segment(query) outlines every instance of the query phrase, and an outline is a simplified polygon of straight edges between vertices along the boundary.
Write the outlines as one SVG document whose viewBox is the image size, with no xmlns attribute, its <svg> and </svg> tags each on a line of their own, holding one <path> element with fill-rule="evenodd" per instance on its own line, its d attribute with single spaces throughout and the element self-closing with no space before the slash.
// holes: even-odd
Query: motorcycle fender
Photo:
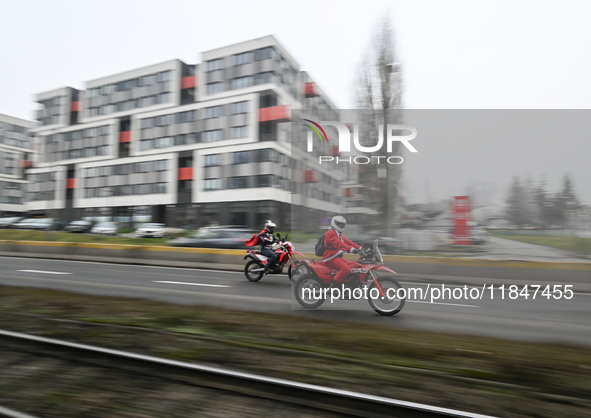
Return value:
<svg viewBox="0 0 591 418">
<path fill-rule="evenodd" d="M 394 271 L 384 266 L 377 266 L 372 269 L 372 271 L 380 270 L 382 271 L 386 271 L 394 274 L 396 275 L 398 274 Z"/>
<path fill-rule="evenodd" d="M 244 259 L 249 258 L 253 260 L 261 262 L 261 260 L 255 255 L 251 253 L 248 253 L 244 258 Z"/>
</svg>

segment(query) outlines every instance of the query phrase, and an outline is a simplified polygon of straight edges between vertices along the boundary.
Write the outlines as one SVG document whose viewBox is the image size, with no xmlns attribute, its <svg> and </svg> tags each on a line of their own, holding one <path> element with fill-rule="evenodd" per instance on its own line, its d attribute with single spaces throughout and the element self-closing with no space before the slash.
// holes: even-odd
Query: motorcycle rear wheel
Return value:
<svg viewBox="0 0 591 418">
<path fill-rule="evenodd" d="M 322 305 L 325 300 L 322 296 L 323 290 L 326 286 L 324 282 L 318 278 L 309 274 L 303 274 L 296 282 L 294 288 L 295 297 L 299 304 L 306 309 L 314 309 Z M 319 298 L 314 297 L 315 294 L 319 294 Z M 309 289 L 309 291 L 304 291 Z"/>
<path fill-rule="evenodd" d="M 374 294 L 378 291 L 374 280 L 369 288 L 369 295 L 368 302 L 374 311 L 381 315 L 390 316 L 397 314 L 405 306 L 405 298 L 398 298 L 394 297 L 388 298 L 386 294 L 383 298 L 374 299 L 371 297 L 372 289 L 376 289 Z M 394 289 L 397 291 L 403 287 L 392 277 L 380 277 L 378 280 L 385 294 L 388 293 L 388 289 Z M 390 290 L 389 293 L 393 294 L 394 290 Z"/>
<path fill-rule="evenodd" d="M 263 277 L 264 271 L 256 272 L 251 271 L 259 268 L 264 269 L 264 266 L 254 260 L 250 260 L 246 265 L 244 269 L 244 274 L 247 279 L 248 280 L 252 282 L 256 282 L 258 281 Z"/>
</svg>

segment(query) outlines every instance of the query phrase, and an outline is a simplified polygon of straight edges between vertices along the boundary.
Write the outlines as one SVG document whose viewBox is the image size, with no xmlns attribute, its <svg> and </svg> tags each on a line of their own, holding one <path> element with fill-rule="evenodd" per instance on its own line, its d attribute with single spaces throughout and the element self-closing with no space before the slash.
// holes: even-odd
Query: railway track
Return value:
<svg viewBox="0 0 591 418">
<path fill-rule="evenodd" d="M 371 418 L 397 417 L 404 418 L 432 418 L 445 416 L 450 417 L 484 418 L 488 416 L 464 412 L 353 392 L 250 374 L 127 352 L 74 343 L 14 332 L 0 330 L 0 339 L 4 347 L 11 346 L 14 352 L 27 353 L 37 356 L 57 358 L 71 362 L 90 364 L 111 369 L 120 369 L 143 376 L 153 376 L 187 385 L 232 393 L 247 397 L 273 401 L 291 407 L 304 408 L 304 417 L 308 411 L 314 410 L 334 416 L 355 416 Z M 32 418 L 28 415 L 0 407 L 0 417 Z"/>
</svg>

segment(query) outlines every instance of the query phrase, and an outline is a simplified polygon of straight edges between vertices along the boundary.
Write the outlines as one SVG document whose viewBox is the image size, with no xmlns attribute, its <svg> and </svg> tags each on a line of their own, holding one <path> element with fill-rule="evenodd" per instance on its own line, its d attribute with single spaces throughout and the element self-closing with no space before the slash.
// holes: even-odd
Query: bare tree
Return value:
<svg viewBox="0 0 591 418">
<path fill-rule="evenodd" d="M 402 80 L 399 61 L 397 56 L 393 29 L 389 19 L 383 18 L 372 37 L 368 50 L 358 68 L 355 89 L 355 104 L 357 109 L 368 109 L 360 114 L 360 142 L 365 146 L 375 145 L 376 138 L 380 135 L 379 126 L 383 126 L 383 139 L 387 137 L 386 130 L 387 124 L 399 124 L 402 118 L 401 112 L 402 106 Z M 390 236 L 394 236 L 394 225 L 397 214 L 395 210 L 398 202 L 402 171 L 402 165 L 383 164 L 370 164 L 362 166 L 360 174 L 360 183 L 365 185 L 365 198 L 381 215 L 382 221 L 380 227 Z M 387 155 L 386 148 L 373 152 L 370 156 L 399 156 L 402 150 L 399 142 L 394 142 L 392 149 L 392 154 Z"/>
</svg>

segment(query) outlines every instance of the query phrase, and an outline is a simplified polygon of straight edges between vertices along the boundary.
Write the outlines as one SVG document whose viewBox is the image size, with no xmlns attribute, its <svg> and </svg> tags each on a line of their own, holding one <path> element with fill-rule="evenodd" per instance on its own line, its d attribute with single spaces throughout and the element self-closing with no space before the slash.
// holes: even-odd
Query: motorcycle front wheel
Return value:
<svg viewBox="0 0 591 418">
<path fill-rule="evenodd" d="M 375 281 L 370 285 L 368 302 L 374 311 L 381 315 L 390 316 L 397 314 L 404 306 L 405 302 L 405 298 L 398 297 L 399 290 L 403 287 L 394 279 L 390 277 L 381 277 L 377 279 L 384 293 L 384 297 L 380 297 Z M 376 298 L 372 297 L 372 293 L 379 296 Z M 375 289 L 373 293 L 371 289 Z"/>
<path fill-rule="evenodd" d="M 322 295 L 324 287 L 326 287 L 323 281 L 309 274 L 303 274 L 295 283 L 294 288 L 295 298 L 301 306 L 307 309 L 314 309 L 322 305 L 325 300 Z"/>
<path fill-rule="evenodd" d="M 260 280 L 263 276 L 264 270 L 264 266 L 254 260 L 250 260 L 246 265 L 244 269 L 244 274 L 247 279 L 252 282 L 256 282 Z M 259 269 L 261 271 L 252 271 Z"/>
</svg>

